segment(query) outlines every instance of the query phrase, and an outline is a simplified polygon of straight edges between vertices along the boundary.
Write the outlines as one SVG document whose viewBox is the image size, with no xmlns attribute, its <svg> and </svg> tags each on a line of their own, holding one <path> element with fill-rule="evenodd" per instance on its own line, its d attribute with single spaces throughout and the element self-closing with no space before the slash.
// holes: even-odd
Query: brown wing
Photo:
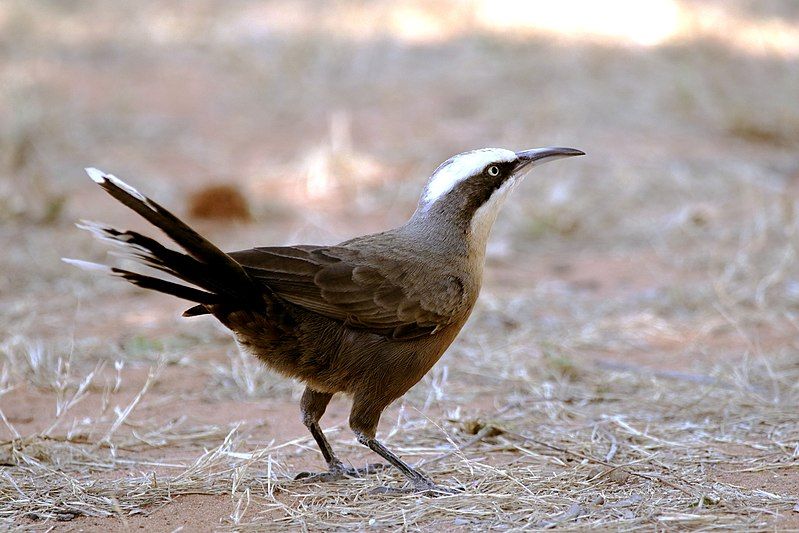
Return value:
<svg viewBox="0 0 799 533">
<path fill-rule="evenodd" d="M 434 332 L 438 328 L 451 322 L 463 299 L 463 287 L 459 280 L 452 278 L 439 283 L 441 298 L 421 298 L 406 286 L 405 291 L 398 283 L 404 276 L 403 266 L 397 261 L 386 258 L 379 258 L 379 270 L 365 261 L 355 249 L 341 247 L 290 246 L 257 248 L 228 254 L 245 267 L 249 276 L 263 283 L 279 296 L 296 305 L 330 318 L 342 321 L 349 326 L 400 339 L 410 339 Z M 375 266 L 376 262 L 373 257 L 370 264 Z"/>
</svg>

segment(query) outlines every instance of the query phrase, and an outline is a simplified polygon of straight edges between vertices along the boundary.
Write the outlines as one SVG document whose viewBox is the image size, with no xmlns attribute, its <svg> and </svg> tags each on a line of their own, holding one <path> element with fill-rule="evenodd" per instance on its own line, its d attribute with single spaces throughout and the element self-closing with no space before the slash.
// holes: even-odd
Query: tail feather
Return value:
<svg viewBox="0 0 799 533">
<path fill-rule="evenodd" d="M 62 258 L 64 262 L 85 270 L 102 272 L 123 278 L 134 284 L 143 288 L 150 289 L 202 304 L 219 304 L 222 300 L 218 295 L 176 283 L 122 269 L 101 264 L 76 259 Z"/>
<path fill-rule="evenodd" d="M 244 287 L 252 288 L 252 281 L 246 273 L 241 265 L 191 228 L 177 217 L 154 201 L 148 198 L 126 183 L 112 175 L 93 168 L 85 169 L 92 180 L 99 184 L 103 189 L 120 202 L 136 212 L 151 223 L 160 229 L 191 256 L 207 265 L 221 267 L 226 271 L 229 281 Z"/>
<path fill-rule="evenodd" d="M 126 252 L 141 263 L 195 286 L 193 287 L 122 269 L 78 260 L 64 259 L 68 263 L 91 270 L 101 270 L 124 279 L 138 286 L 176 296 L 200 304 L 187 311 L 187 317 L 209 312 L 204 306 L 228 302 L 243 306 L 262 304 L 259 287 L 247 274 L 241 265 L 164 208 L 114 176 L 89 167 L 87 174 L 113 197 L 139 214 L 160 229 L 187 253 L 183 253 L 167 248 L 154 239 L 133 231 L 121 231 L 99 223 L 83 221 L 77 226 L 91 232 L 98 238 L 124 248 Z"/>
<path fill-rule="evenodd" d="M 220 281 L 209 275 L 209 270 L 208 266 L 188 255 L 169 249 L 153 239 L 134 231 L 121 231 L 100 223 L 86 221 L 82 221 L 78 227 L 89 231 L 98 238 L 123 248 L 131 256 L 148 266 L 210 291 L 231 296 L 238 296 L 237 292 L 228 287 L 225 281 Z"/>
<path fill-rule="evenodd" d="M 209 314 L 209 311 L 206 306 L 201 304 L 202 305 L 196 305 L 184 311 L 182 314 L 183 317 L 191 317 Z"/>
<path fill-rule="evenodd" d="M 135 285 L 140 287 L 175 296 L 187 300 L 204 304 L 220 304 L 222 300 L 219 295 L 197 289 L 176 283 L 118 268 L 112 266 L 111 270 L 113 274 L 123 278 Z"/>
</svg>

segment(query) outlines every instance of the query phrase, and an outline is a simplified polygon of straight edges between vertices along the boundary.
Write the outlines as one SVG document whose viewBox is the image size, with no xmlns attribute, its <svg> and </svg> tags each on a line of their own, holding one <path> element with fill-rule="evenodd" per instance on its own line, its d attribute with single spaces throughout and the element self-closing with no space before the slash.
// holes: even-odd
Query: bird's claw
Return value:
<svg viewBox="0 0 799 533">
<path fill-rule="evenodd" d="M 316 473 L 310 472 L 300 472 L 293 478 L 296 480 L 303 480 L 309 482 L 323 482 L 336 481 L 351 478 L 360 478 L 384 469 L 389 468 L 389 465 L 381 463 L 368 464 L 366 467 L 356 468 L 348 467 L 342 464 L 331 466 L 327 472 L 320 472 Z"/>
</svg>

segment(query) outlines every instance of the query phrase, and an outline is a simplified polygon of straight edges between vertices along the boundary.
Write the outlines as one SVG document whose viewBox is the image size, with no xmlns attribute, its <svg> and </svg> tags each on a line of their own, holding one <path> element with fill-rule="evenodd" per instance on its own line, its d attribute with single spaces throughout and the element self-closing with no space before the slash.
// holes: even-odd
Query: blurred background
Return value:
<svg viewBox="0 0 799 533">
<path fill-rule="evenodd" d="M 551 166 L 533 175 L 501 219 L 492 251 L 502 254 L 528 246 L 561 246 L 564 241 L 599 247 L 649 246 L 682 232 L 721 231 L 731 216 L 739 223 L 753 194 L 791 193 L 797 180 L 799 133 L 799 6 L 789 1 L 743 1 L 615 0 L 607 1 L 419 1 L 147 2 L 136 3 L 7 1 L 0 6 L 1 133 L 0 216 L 5 228 L 34 223 L 60 229 L 76 218 L 108 205 L 81 175 L 83 166 L 94 165 L 124 177 L 180 212 L 190 194 L 210 184 L 230 183 L 245 193 L 262 241 L 291 240 L 326 242 L 400 223 L 413 208 L 422 183 L 437 164 L 455 153 L 489 145 L 516 149 L 555 144 L 580 147 L 590 155 L 583 160 Z M 30 228 L 7 243 L 17 250 L 32 238 Z"/>
<path fill-rule="evenodd" d="M 515 149 L 554 144 L 575 145 L 590 153 L 586 160 L 548 168 L 532 178 L 498 233 L 512 233 L 526 241 L 588 237 L 595 241 L 648 240 L 694 211 L 712 217 L 746 187 L 785 189 L 796 175 L 799 134 L 799 7 L 788 1 L 613 1 L 605 2 L 488 1 L 426 2 L 144 2 L 114 6 L 101 2 L 4 2 L 1 7 L 3 183 L 0 214 L 5 222 L 24 219 L 55 224 L 85 211 L 85 198 L 95 193 L 80 176 L 83 166 L 93 164 L 126 177 L 178 209 L 184 196 L 209 183 L 225 181 L 245 190 L 257 221 L 267 229 L 277 219 L 291 218 L 304 237 L 329 240 L 398 223 L 412 210 L 420 185 L 438 163 L 454 153 L 482 146 L 505 146 Z"/>
<path fill-rule="evenodd" d="M 147 225 L 103 195 L 82 173 L 86 165 L 117 174 L 189 220 L 226 249 L 285 243 L 330 243 L 403 223 L 432 169 L 455 153 L 490 145 L 518 149 L 550 145 L 572 146 L 588 152 L 587 157 L 547 166 L 531 174 L 501 215 L 490 244 L 484 305 L 505 309 L 522 306 L 517 316 L 541 325 L 525 349 L 541 352 L 540 336 L 557 335 L 560 349 L 580 350 L 628 329 L 659 348 L 638 356 L 660 365 L 664 349 L 684 365 L 694 360 L 702 339 L 741 343 L 734 330 L 751 324 L 754 334 L 781 340 L 795 335 L 799 284 L 796 265 L 795 205 L 799 194 L 799 3 L 783 1 L 479 1 L 99 2 L 9 0 L 0 4 L 0 218 L 2 326 L 8 332 L 59 343 L 67 329 L 80 340 L 97 333 L 95 317 L 102 316 L 124 336 L 130 325 L 189 328 L 174 318 L 182 303 L 64 268 L 61 256 L 104 260 L 107 252 L 71 225 L 81 217 L 141 229 Z M 717 309 L 740 309 L 734 328 Z M 517 318 L 505 316 L 502 327 L 518 327 Z M 722 354 L 702 348 L 708 358 Z"/>
<path fill-rule="evenodd" d="M 799 187 L 799 5 L 790 1 L 485 1 L 94 2 L 24 1 L 0 3 L 0 159 L 0 243 L 3 247 L 0 298 L 5 330 L 56 341 L 67 326 L 81 330 L 97 310 L 126 324 L 158 324 L 179 309 L 180 303 L 67 269 L 58 259 L 64 255 L 104 261 L 106 252 L 71 224 L 81 217 L 144 229 L 147 225 L 110 200 L 84 176 L 83 166 L 95 166 L 119 175 L 189 220 L 228 250 L 260 244 L 329 243 L 400 224 L 412 212 L 425 179 L 439 163 L 458 152 L 490 145 L 518 149 L 550 145 L 574 146 L 589 156 L 547 166 L 531 174 L 500 217 L 489 248 L 485 306 L 496 296 L 515 295 L 524 311 L 506 324 L 532 319 L 547 334 L 614 337 L 627 328 L 654 343 L 676 343 L 671 356 L 694 361 L 697 340 L 712 334 L 740 342 L 716 308 L 741 309 L 736 324 L 773 339 L 795 336 L 799 282 L 796 265 L 796 205 Z M 132 307 L 120 309 L 116 298 L 129 297 Z M 637 356 L 663 361 L 658 351 Z"/>
<path fill-rule="evenodd" d="M 589 155 L 536 169 L 508 202 L 492 234 L 483 296 L 467 331 L 411 397 L 427 408 L 451 397 L 484 409 L 500 393 L 523 398 L 545 380 L 579 380 L 587 367 L 706 373 L 709 366 L 754 357 L 795 357 L 799 327 L 799 269 L 796 264 L 799 187 L 799 2 L 788 0 L 577 0 L 217 1 L 135 2 L 6 0 L 0 4 L 0 320 L 6 384 L 48 383 L 25 344 L 53 346 L 53 362 L 70 347 L 76 365 L 116 360 L 149 364 L 172 349 L 172 361 L 197 369 L 210 392 L 265 401 L 298 393 L 237 359 L 224 359 L 230 341 L 211 326 L 177 319 L 183 303 L 71 269 L 58 260 L 63 256 L 106 261 L 106 250 L 72 225 L 78 218 L 97 219 L 134 230 L 148 227 L 91 183 L 82 168 L 92 165 L 121 177 L 189 221 L 225 249 L 288 243 L 330 243 L 401 224 L 412 212 L 425 180 L 440 162 L 461 151 L 493 146 L 516 150 L 551 145 L 575 146 Z M 16 424 L 33 432 L 36 420 Z"/>
<path fill-rule="evenodd" d="M 40 314 L 43 298 L 52 312 L 74 308 L 74 292 L 105 282 L 69 274 L 58 260 L 61 255 L 100 258 L 105 253 L 70 225 L 79 217 L 137 224 L 86 179 L 82 167 L 95 166 L 121 176 L 181 214 L 228 248 L 296 242 L 329 243 L 402 223 L 412 211 L 425 179 L 439 163 L 457 152 L 491 145 L 517 150 L 548 145 L 574 146 L 587 152 L 589 157 L 545 167 L 531 175 L 500 218 L 489 249 L 489 287 L 498 290 L 555 282 L 582 292 L 627 286 L 636 291 L 746 277 L 753 285 L 734 298 L 799 298 L 799 280 L 784 273 L 794 262 L 786 257 L 789 243 L 799 185 L 799 5 L 792 1 L 513 1 L 212 1 L 124 3 L 10 0 L 0 4 L 0 236 L 4 250 L 0 297 L 5 313 Z"/>
</svg>

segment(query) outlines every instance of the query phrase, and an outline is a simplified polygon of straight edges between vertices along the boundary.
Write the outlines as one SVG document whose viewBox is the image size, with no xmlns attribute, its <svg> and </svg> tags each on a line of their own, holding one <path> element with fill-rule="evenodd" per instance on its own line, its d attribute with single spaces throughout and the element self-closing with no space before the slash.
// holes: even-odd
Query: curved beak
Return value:
<svg viewBox="0 0 799 533">
<path fill-rule="evenodd" d="M 577 149 L 562 147 L 544 147 L 516 152 L 518 159 L 518 163 L 514 173 L 518 173 L 519 171 L 540 165 L 546 162 L 569 157 L 585 155 L 583 151 Z"/>
</svg>

